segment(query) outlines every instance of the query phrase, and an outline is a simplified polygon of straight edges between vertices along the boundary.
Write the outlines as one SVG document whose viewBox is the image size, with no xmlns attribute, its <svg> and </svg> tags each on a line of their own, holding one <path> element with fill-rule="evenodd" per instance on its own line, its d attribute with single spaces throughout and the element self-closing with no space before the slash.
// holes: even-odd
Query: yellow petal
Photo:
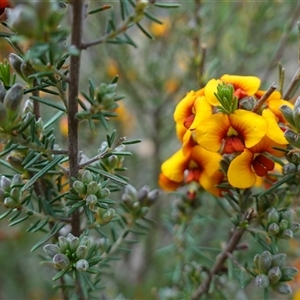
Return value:
<svg viewBox="0 0 300 300">
<path fill-rule="evenodd" d="M 267 135 L 263 137 L 259 143 L 254 146 L 247 149 L 253 153 L 261 153 L 266 152 L 277 157 L 281 157 L 285 155 L 285 152 L 274 149 L 274 147 L 281 148 L 285 149 L 287 146 L 286 144 L 279 144 L 272 140 L 267 136 Z"/>
<path fill-rule="evenodd" d="M 214 152 L 219 152 L 223 138 L 226 137 L 228 131 L 230 127 L 229 117 L 225 114 L 218 113 L 213 115 L 207 119 L 195 129 L 195 138 L 199 145 L 208 150 Z"/>
<path fill-rule="evenodd" d="M 268 99 L 267 102 L 268 107 L 275 115 L 278 119 L 278 122 L 282 122 L 282 123 L 286 124 L 286 121 L 283 116 L 280 110 L 280 108 L 282 105 L 286 105 L 290 107 L 293 111 L 294 107 L 294 105 L 288 101 L 281 99 Z"/>
<path fill-rule="evenodd" d="M 254 185 L 256 180 L 256 176 L 254 172 L 252 171 L 251 164 L 254 157 L 254 153 L 253 155 L 249 150 L 245 149 L 242 153 L 233 159 L 229 166 L 227 175 L 229 183 L 234 187 L 244 189 L 244 188 L 248 188 Z"/>
<path fill-rule="evenodd" d="M 195 118 L 191 126 L 190 127 L 191 130 L 194 130 L 197 126 L 201 124 L 208 118 L 212 115 L 213 111 L 213 106 L 207 101 L 206 97 L 202 96 L 197 98 L 194 104 L 195 112 Z"/>
<path fill-rule="evenodd" d="M 249 111 L 238 109 L 233 114 L 229 115 L 230 123 L 233 128 L 243 137 L 245 145 L 248 148 L 253 146 L 259 142 L 263 138 L 267 131 L 268 127 L 267 121 L 261 116 Z"/>
<path fill-rule="evenodd" d="M 176 123 L 176 132 L 179 139 L 181 141 L 187 129 L 184 125 L 185 120 L 190 116 L 195 113 L 194 108 L 194 103 L 196 100 L 198 96 L 203 95 L 204 90 L 203 89 L 196 92 L 192 91 L 186 94 L 186 96 L 178 103 L 174 112 L 174 119 Z"/>
<path fill-rule="evenodd" d="M 158 181 L 159 185 L 163 190 L 168 191 L 173 191 L 177 189 L 181 184 L 180 182 L 175 182 L 166 177 L 162 172 L 159 176 L 159 180 Z"/>
<path fill-rule="evenodd" d="M 243 76 L 231 75 L 225 74 L 220 78 L 223 82 L 232 84 L 233 85 L 235 90 L 239 88 L 244 91 L 249 95 L 253 95 L 257 92 L 260 85 L 260 80 L 258 77 L 250 76 Z"/>
<path fill-rule="evenodd" d="M 268 124 L 268 129 L 266 135 L 271 139 L 279 144 L 288 144 L 283 132 L 280 128 L 277 122 L 277 119 L 274 113 L 269 109 L 264 109 L 262 113 L 262 115 L 266 120 Z"/>
<path fill-rule="evenodd" d="M 189 160 L 189 156 L 184 155 L 182 149 L 180 149 L 162 164 L 161 169 L 161 171 L 164 175 L 166 177 L 170 180 L 173 181 L 180 183 L 183 181 L 184 177 L 184 170 L 187 168 Z"/>
<path fill-rule="evenodd" d="M 222 158 L 222 156 L 218 153 L 212 152 L 205 149 L 199 145 L 197 145 L 192 148 L 191 157 L 191 159 L 196 162 L 199 167 L 205 172 L 209 175 L 212 175 L 216 171 L 220 169 L 220 162 Z"/>
<path fill-rule="evenodd" d="M 222 182 L 223 178 L 224 177 L 222 172 L 218 170 L 216 170 L 213 174 L 209 174 L 205 172 L 202 173 L 199 180 L 200 185 L 207 191 L 216 196 L 221 196 L 222 190 L 216 187 L 216 185 Z"/>
<path fill-rule="evenodd" d="M 213 79 L 211 79 L 206 85 L 204 89 L 204 94 L 207 100 L 211 105 L 215 106 L 220 105 L 220 104 L 218 100 L 214 94 L 215 93 L 217 92 L 217 86 L 220 84 L 222 84 L 222 81 L 218 79 L 219 80 Z"/>
</svg>

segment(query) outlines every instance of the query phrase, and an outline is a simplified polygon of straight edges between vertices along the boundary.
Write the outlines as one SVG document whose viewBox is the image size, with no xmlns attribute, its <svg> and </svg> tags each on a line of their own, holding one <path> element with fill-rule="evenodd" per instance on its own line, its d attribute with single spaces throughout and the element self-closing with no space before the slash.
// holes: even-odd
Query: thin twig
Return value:
<svg viewBox="0 0 300 300">
<path fill-rule="evenodd" d="M 209 275 L 194 292 L 191 298 L 191 300 L 198 300 L 204 294 L 208 292 L 213 277 L 221 271 L 225 262 L 228 258 L 228 253 L 233 253 L 242 237 L 245 232 L 246 228 L 245 227 L 239 228 L 241 227 L 237 227 L 234 232 L 226 246 L 217 258 L 216 262 L 209 273 Z M 242 220 L 242 223 L 247 222 L 249 223 L 254 217 L 254 212 L 251 208 L 245 215 Z"/>
<path fill-rule="evenodd" d="M 257 112 L 268 99 L 271 95 L 277 88 L 277 85 L 274 83 L 272 83 L 272 84 L 265 93 L 257 102 L 255 106 L 253 107 L 252 112 Z"/>
</svg>

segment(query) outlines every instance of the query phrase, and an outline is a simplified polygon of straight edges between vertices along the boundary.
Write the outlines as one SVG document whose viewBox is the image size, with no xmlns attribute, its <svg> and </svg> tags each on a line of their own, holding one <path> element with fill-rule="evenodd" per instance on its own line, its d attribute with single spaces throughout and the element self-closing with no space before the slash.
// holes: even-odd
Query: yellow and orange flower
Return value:
<svg viewBox="0 0 300 300">
<path fill-rule="evenodd" d="M 220 113 L 214 114 L 205 121 L 205 124 L 196 128 L 196 140 L 201 146 L 210 151 L 215 152 L 221 151 L 220 152 L 228 154 L 235 152 L 242 152 L 246 148 L 252 147 L 260 141 L 266 135 L 268 128 L 268 123 L 263 117 L 249 111 L 238 109 L 234 113 L 229 115 Z"/>
<path fill-rule="evenodd" d="M 221 172 L 219 163 L 222 157 L 220 154 L 207 151 L 197 144 L 187 156 L 181 149 L 174 154 L 162 164 L 160 177 L 159 178 L 159 184 L 164 190 L 173 191 L 182 185 L 193 181 L 197 182 L 206 190 L 214 195 L 220 196 L 221 190 L 215 186 L 223 180 L 223 173 Z"/>
<path fill-rule="evenodd" d="M 275 149 L 272 147 L 285 148 L 286 145 L 279 144 L 271 140 L 269 137 L 265 136 L 259 143 L 252 147 L 248 149 L 244 149 L 242 153 L 234 158 L 231 162 L 229 166 L 227 175 L 229 183 L 233 186 L 241 189 L 248 188 L 252 186 L 256 183 L 256 176 L 263 177 L 267 175 L 271 171 L 274 169 L 275 165 L 274 161 L 270 158 L 268 154 L 278 157 L 282 157 L 285 153 Z"/>
</svg>

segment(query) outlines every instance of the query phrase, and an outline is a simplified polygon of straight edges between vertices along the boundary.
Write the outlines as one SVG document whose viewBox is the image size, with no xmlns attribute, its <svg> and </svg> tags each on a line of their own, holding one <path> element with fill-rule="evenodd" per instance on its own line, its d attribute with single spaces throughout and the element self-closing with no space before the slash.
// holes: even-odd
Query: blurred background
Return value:
<svg viewBox="0 0 300 300">
<path fill-rule="evenodd" d="M 152 8 L 148 10 L 164 24 L 158 24 L 145 18 L 141 23 L 153 36 L 155 40 L 150 40 L 135 26 L 126 32 L 137 46 L 105 44 L 90 48 L 82 56 L 81 90 L 87 90 L 87 79 L 91 77 L 96 83 L 109 82 L 118 74 L 118 94 L 125 96 L 118 109 L 119 117 L 110 121 L 110 134 L 116 127 L 118 136 L 125 136 L 129 139 L 142 139 L 142 143 L 127 148 L 135 155 L 126 159 L 125 164 L 130 183 L 138 189 L 147 184 L 151 189 L 158 188 L 157 182 L 161 163 L 179 149 L 180 145 L 176 137 L 173 116 L 175 105 L 191 90 L 199 90 L 210 78 L 218 78 L 224 74 L 251 75 L 262 78 L 262 88 L 266 89 L 274 82 L 278 84 L 278 62 L 285 68 L 285 88 L 298 68 L 298 32 L 297 23 L 300 18 L 300 2 L 290 1 L 172 1 L 180 4 L 180 8 L 172 9 Z M 225 242 L 224 228 L 230 229 L 231 224 L 221 210 L 216 209 L 216 199 L 204 193 L 196 217 L 192 220 L 183 238 L 170 220 L 176 201 L 176 194 L 163 193 L 149 213 L 150 218 L 155 221 L 148 233 L 141 238 L 141 242 L 133 247 L 131 253 L 119 255 L 121 259 L 112 264 L 111 271 L 104 275 L 102 284 L 107 288 L 105 293 L 99 295 L 99 299 L 187 299 L 181 292 L 191 269 L 214 260 L 215 254 L 209 247 L 221 248 L 220 241 Z M 26 232 L 26 228 L 18 227 L 8 228 L 6 220 L 1 220 L 0 225 L 0 299 L 60 299 L 60 295 L 51 289 L 52 269 L 39 265 L 38 251 L 30 254 L 31 245 L 40 237 Z M 119 1 L 90 1 L 91 9 L 106 4 L 113 5 L 112 9 L 92 16 L 86 20 L 83 38 L 86 42 L 104 34 L 106 21 L 112 17 L 113 10 L 117 25 L 120 19 Z M 107 132 L 99 125 L 97 135 L 92 134 L 84 122 L 81 127 L 81 148 L 87 156 L 94 156 Z M 227 295 L 220 295 L 220 299 L 259 299 L 262 294 L 249 286 L 245 290 L 232 283 L 226 285 Z M 296 264 L 300 264 L 296 259 L 300 254 L 299 243 L 295 241 L 285 246 Z M 61 119 L 58 128 L 57 143 L 64 144 L 66 140 L 66 119 Z M 2 60 L 8 57 L 11 50 L 4 40 L 0 40 L 0 51 Z M 261 250 L 257 245 L 247 251 L 246 259 L 251 265 L 253 256 Z M 300 279 L 294 284 L 295 290 L 300 289 Z M 276 294 L 276 299 L 287 299 Z M 251 243 L 251 238 L 247 235 L 247 241 Z"/>
</svg>

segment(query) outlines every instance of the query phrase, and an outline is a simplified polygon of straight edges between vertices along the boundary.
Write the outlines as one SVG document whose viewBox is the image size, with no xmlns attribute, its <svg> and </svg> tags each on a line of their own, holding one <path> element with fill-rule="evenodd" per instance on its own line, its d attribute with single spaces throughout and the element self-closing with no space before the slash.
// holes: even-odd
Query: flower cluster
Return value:
<svg viewBox="0 0 300 300">
<path fill-rule="evenodd" d="M 281 253 L 273 255 L 268 251 L 264 251 L 263 253 L 257 254 L 254 258 L 254 263 L 256 268 L 254 272 L 256 275 L 255 282 L 258 287 L 262 288 L 266 288 L 270 286 L 271 288 L 281 294 L 291 294 L 292 290 L 289 284 L 285 282 L 292 280 L 297 272 L 297 269 L 293 267 L 288 267 L 284 266 L 284 262 L 286 257 L 286 253 Z"/>
<path fill-rule="evenodd" d="M 177 135 L 182 145 L 181 149 L 163 163 L 159 180 L 160 186 L 166 190 L 174 190 L 183 184 L 194 181 L 199 183 L 204 189 L 217 196 L 222 195 L 222 190 L 216 186 L 223 181 L 227 181 L 233 187 L 244 189 L 252 187 L 256 182 L 258 177 L 266 177 L 275 166 L 272 156 L 279 157 L 283 156 L 284 152 L 276 149 L 285 149 L 288 144 L 283 132 L 286 126 L 286 121 L 280 110 L 281 105 L 285 105 L 291 109 L 293 105 L 287 101 L 281 99 L 281 94 L 275 89 L 266 91 L 260 90 L 260 79 L 252 76 L 238 76 L 225 74 L 219 79 L 211 79 L 204 88 L 197 91 L 190 91 L 178 104 L 174 113 Z"/>
</svg>

